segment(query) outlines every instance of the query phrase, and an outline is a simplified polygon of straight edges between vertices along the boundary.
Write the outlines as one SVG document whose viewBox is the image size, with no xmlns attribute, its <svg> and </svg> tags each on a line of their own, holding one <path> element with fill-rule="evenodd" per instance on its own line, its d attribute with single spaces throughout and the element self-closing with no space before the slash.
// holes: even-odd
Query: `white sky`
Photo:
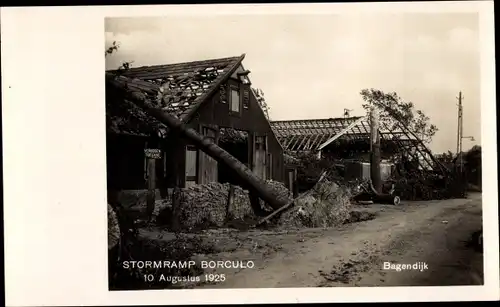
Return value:
<svg viewBox="0 0 500 307">
<path fill-rule="evenodd" d="M 407 14 L 377 14 L 367 15 L 236 15 L 206 17 L 202 16 L 126 18 L 106 19 L 106 46 L 117 40 L 121 45 L 119 51 L 106 59 L 106 69 L 116 68 L 124 61 L 134 61 L 133 67 L 199 60 L 245 54 L 244 67 L 252 71 L 250 77 L 254 87 L 261 88 L 271 109 L 270 114 L 272 120 L 341 117 L 344 108 L 353 109 L 352 115 L 363 115 L 360 89 L 373 87 L 387 92 L 396 91 L 403 99 L 414 102 L 416 108 L 424 111 L 439 128 L 430 147 L 437 153 L 449 150 L 456 152 L 457 97 L 460 90 L 464 96 L 464 136 L 474 136 L 474 143 L 464 138 L 463 145 L 464 151 L 480 142 L 480 74 L 478 14 Z"/>
</svg>

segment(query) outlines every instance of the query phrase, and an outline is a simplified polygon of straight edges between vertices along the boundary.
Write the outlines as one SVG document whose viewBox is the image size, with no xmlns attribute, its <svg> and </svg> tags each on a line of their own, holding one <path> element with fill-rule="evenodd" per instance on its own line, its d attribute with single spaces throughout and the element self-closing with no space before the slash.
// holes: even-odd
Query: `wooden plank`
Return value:
<svg viewBox="0 0 500 307">
<path fill-rule="evenodd" d="M 294 145 L 289 146 L 289 148 L 288 149 L 293 151 L 296 145 L 300 140 L 302 136 L 303 135 L 297 135 L 297 138 L 293 144 Z"/>
<path fill-rule="evenodd" d="M 284 149 L 289 149 L 292 142 L 296 136 L 297 135 L 291 135 L 291 136 L 287 138 L 287 141 L 284 147 L 286 148 Z"/>
<path fill-rule="evenodd" d="M 364 119 L 364 117 L 362 117 L 352 123 L 350 125 L 343 129 L 333 137 L 328 140 L 319 147 L 318 150 L 321 150 L 337 139 L 357 125 L 357 123 Z"/>
<path fill-rule="evenodd" d="M 296 150 L 298 150 L 302 151 L 303 149 L 302 145 L 303 145 L 305 141 L 309 139 L 309 135 L 306 133 L 305 133 L 300 143 L 296 146 Z"/>
<path fill-rule="evenodd" d="M 319 132 L 311 143 L 308 149 L 310 150 L 312 149 L 316 149 L 317 146 L 319 142 L 317 141 L 321 139 L 321 135 Z"/>
<path fill-rule="evenodd" d="M 258 226 L 266 222 L 281 212 L 290 207 L 294 204 L 294 201 L 292 200 L 287 204 L 274 211 L 270 214 L 259 221 L 257 223 L 254 227 Z"/>
</svg>

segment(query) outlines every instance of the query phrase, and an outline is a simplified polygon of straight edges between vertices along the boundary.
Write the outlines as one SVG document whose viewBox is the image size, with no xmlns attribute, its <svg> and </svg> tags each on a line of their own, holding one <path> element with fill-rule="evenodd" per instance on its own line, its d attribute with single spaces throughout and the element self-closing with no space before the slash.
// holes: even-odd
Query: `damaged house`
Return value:
<svg viewBox="0 0 500 307">
<path fill-rule="evenodd" d="M 369 119 L 366 115 L 362 117 L 352 117 L 321 119 L 273 121 L 271 124 L 274 131 L 286 152 L 293 154 L 302 153 L 313 153 L 317 156 L 340 162 L 338 166 L 342 169 L 346 180 L 358 178 L 365 179 L 370 179 L 370 143 L 371 131 Z M 433 157 L 423 143 L 403 130 L 386 126 L 383 122 L 379 128 L 381 159 L 381 174 L 382 180 L 388 179 L 394 171 L 394 161 L 398 160 L 408 164 L 414 164 L 410 168 L 425 170 L 433 170 L 439 168 L 436 164 Z"/>
<path fill-rule="evenodd" d="M 189 127 L 210 138 L 221 147 L 250 168 L 256 174 L 263 179 L 284 182 L 284 171 L 283 150 L 262 110 L 252 89 L 248 71 L 241 65 L 245 55 L 241 56 L 184 63 L 141 67 L 105 72 L 118 75 L 124 86 L 142 92 L 152 101 L 158 101 L 158 107 L 175 116 Z M 163 198 L 170 187 L 186 187 L 213 182 L 240 184 L 239 179 L 232 171 L 177 135 L 126 98 L 121 89 L 116 87 L 106 88 L 107 167 L 108 177 L 108 189 L 125 190 L 144 190 L 148 188 L 147 178 L 154 175 L 156 184 Z M 146 160 L 151 157 L 154 153 L 155 165 L 151 170 Z M 161 89 L 162 96 L 157 96 Z"/>
</svg>

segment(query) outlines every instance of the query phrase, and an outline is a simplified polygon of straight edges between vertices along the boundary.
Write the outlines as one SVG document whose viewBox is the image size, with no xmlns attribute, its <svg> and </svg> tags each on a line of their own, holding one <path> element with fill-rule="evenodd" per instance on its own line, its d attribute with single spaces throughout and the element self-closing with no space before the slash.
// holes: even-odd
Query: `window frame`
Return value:
<svg viewBox="0 0 500 307">
<path fill-rule="evenodd" d="M 235 115 L 240 116 L 242 111 L 242 99 L 241 90 L 239 86 L 231 85 L 229 87 L 229 111 L 231 115 Z M 238 93 L 238 111 L 233 110 L 233 91 Z"/>
</svg>

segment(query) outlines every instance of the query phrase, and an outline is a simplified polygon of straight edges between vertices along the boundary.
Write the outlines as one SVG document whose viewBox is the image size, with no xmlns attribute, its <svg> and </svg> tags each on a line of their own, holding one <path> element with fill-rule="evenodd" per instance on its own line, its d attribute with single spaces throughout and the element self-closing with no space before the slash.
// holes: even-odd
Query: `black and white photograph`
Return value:
<svg viewBox="0 0 500 307">
<path fill-rule="evenodd" d="M 109 285 L 112 290 L 188 288 L 234 288 L 483 285 L 482 235 L 480 73 L 478 14 L 377 13 L 357 16 L 337 14 L 313 15 L 247 15 L 105 18 L 106 96 L 106 150 L 109 232 Z"/>
<path fill-rule="evenodd" d="M 4 182 L 4 234 L 6 306 L 159 305 L 499 300 L 500 286 L 495 59 L 493 1 L 426 1 L 410 2 L 149 5 L 20 7 L 1 7 L 2 99 L 2 162 Z"/>
</svg>

